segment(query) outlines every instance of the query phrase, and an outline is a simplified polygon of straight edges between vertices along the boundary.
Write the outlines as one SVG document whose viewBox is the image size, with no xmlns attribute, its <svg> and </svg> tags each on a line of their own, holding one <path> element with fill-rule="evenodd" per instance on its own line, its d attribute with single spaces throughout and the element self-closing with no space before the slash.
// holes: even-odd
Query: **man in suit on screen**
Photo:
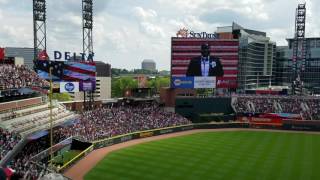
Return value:
<svg viewBox="0 0 320 180">
<path fill-rule="evenodd" d="M 218 57 L 216 57 L 210 56 L 210 48 L 209 44 L 205 44 L 201 45 L 201 56 L 191 59 L 190 63 L 189 63 L 187 71 L 186 76 L 205 76 L 203 77 L 210 76 L 223 76 L 224 74 L 223 68 L 221 63 Z"/>
</svg>

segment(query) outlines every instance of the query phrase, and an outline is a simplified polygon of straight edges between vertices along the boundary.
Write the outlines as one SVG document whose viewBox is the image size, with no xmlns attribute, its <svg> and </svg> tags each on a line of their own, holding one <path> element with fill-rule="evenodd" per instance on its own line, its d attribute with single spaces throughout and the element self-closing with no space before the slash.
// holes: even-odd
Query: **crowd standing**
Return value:
<svg viewBox="0 0 320 180">
<path fill-rule="evenodd" d="M 27 87 L 48 87 L 49 83 L 46 81 L 40 78 L 36 72 L 29 69 L 26 66 L 22 65 L 17 66 L 9 64 L 0 64 L 0 89 L 15 89 Z"/>
</svg>

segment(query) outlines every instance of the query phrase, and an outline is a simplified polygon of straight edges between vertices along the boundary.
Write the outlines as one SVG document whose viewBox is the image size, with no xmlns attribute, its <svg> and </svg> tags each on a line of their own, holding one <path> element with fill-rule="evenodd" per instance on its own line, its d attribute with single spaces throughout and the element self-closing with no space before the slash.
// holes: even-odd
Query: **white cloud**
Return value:
<svg viewBox="0 0 320 180">
<path fill-rule="evenodd" d="M 142 32 L 153 37 L 165 37 L 165 34 L 162 28 L 161 27 L 156 25 L 149 22 L 142 22 L 141 24 L 141 28 Z"/>
<path fill-rule="evenodd" d="M 156 11 L 152 9 L 148 9 L 146 10 L 141 7 L 134 7 L 133 10 L 134 15 L 140 19 L 145 20 L 150 18 L 154 18 L 158 16 L 157 15 Z"/>
<path fill-rule="evenodd" d="M 271 39 L 281 45 L 286 45 L 285 39 L 293 36 L 294 26 L 294 12 L 300 0 L 197 0 L 159 0 L 153 1 L 131 0 L 100 0 L 94 3 L 94 49 L 97 60 L 102 60 L 111 63 L 111 66 L 131 69 L 139 67 L 142 60 L 148 58 L 154 59 L 160 69 L 170 69 L 170 37 L 175 35 L 177 30 L 184 27 L 197 31 L 215 32 L 217 26 L 230 25 L 234 21 L 247 28 L 266 32 Z M 53 0 L 47 1 L 48 19 L 47 43 L 50 50 L 56 50 L 76 52 L 82 52 L 81 3 L 77 0 Z M 0 19 L 2 23 L 0 30 L 0 46 L 8 46 L 33 47 L 32 10 L 30 2 L 18 0 L 0 0 Z M 319 0 L 307 0 L 307 37 L 314 36 L 320 36 L 320 21 Z"/>
<path fill-rule="evenodd" d="M 283 46 L 287 45 L 287 42 L 285 38 L 283 37 L 287 37 L 290 33 L 291 29 L 285 29 L 271 28 L 273 29 L 268 29 L 267 31 L 269 36 L 273 38 L 270 40 L 277 42 L 277 45 Z"/>
<path fill-rule="evenodd" d="M 10 0 L 0 0 L 0 4 L 7 4 L 9 1 Z"/>
<path fill-rule="evenodd" d="M 196 8 L 198 8 L 202 5 L 204 5 L 209 1 L 207 0 L 196 0 L 198 1 L 190 0 L 158 0 L 159 3 L 163 6 L 169 6 L 173 7 L 177 9 L 181 9 L 189 11 L 190 10 L 201 10 Z"/>
</svg>

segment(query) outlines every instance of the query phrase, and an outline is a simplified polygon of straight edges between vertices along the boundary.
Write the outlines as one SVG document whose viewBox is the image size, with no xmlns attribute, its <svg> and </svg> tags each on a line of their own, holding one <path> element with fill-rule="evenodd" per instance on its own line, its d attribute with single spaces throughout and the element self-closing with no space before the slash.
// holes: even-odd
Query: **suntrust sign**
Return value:
<svg viewBox="0 0 320 180">
<path fill-rule="evenodd" d="M 176 37 L 192 38 L 202 38 L 207 39 L 205 38 L 213 39 L 217 39 L 217 35 L 215 33 L 199 32 L 195 32 L 191 30 L 190 31 L 187 29 L 183 28 L 178 31 L 176 35 L 178 36 Z"/>
<path fill-rule="evenodd" d="M 189 36 L 189 37 L 198 38 L 204 38 L 215 39 L 217 38 L 216 35 L 217 34 L 204 32 L 199 33 L 192 31 L 190 31 Z"/>
</svg>

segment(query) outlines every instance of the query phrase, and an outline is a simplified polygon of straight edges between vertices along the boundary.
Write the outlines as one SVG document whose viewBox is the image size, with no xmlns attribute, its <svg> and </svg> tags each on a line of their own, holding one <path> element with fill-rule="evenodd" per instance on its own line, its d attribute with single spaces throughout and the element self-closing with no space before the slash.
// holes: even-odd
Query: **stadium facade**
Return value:
<svg viewBox="0 0 320 180">
<path fill-rule="evenodd" d="M 239 57 L 237 83 L 238 81 L 238 92 L 245 92 L 245 90 L 256 89 L 262 87 L 267 87 L 270 85 L 274 84 L 273 65 L 276 59 L 276 43 L 272 41 L 267 36 L 265 32 L 258 31 L 244 28 L 237 24 L 233 22 L 232 26 L 218 27 L 217 32 L 220 36 L 220 38 L 226 38 L 227 33 L 232 33 L 233 38 L 229 35 L 230 38 L 239 39 Z"/>
<path fill-rule="evenodd" d="M 320 38 L 319 37 L 315 38 L 306 38 L 306 53 L 307 51 L 306 58 L 305 70 L 301 74 L 301 81 L 303 82 L 303 86 L 309 93 L 314 94 L 320 94 Z M 286 86 L 292 86 L 293 76 L 292 60 L 293 52 L 293 39 L 287 39 L 288 45 L 286 46 L 281 46 L 277 47 L 276 61 L 274 65 L 275 69 L 275 81 L 277 85 Z"/>
<path fill-rule="evenodd" d="M 5 50 L 5 55 L 6 57 L 19 58 L 23 58 L 24 62 L 24 66 L 25 64 L 29 69 L 33 69 L 34 63 L 33 65 L 34 55 L 34 48 L 22 47 L 6 47 Z"/>
<path fill-rule="evenodd" d="M 247 90 L 251 90 L 263 87 L 268 87 L 274 84 L 274 72 L 273 65 L 276 59 L 276 43 L 272 41 L 267 37 L 266 32 L 263 32 L 244 28 L 234 22 L 231 26 L 218 27 L 216 33 L 219 39 L 238 39 L 239 43 L 238 59 L 237 74 L 237 91 L 243 93 Z"/>
</svg>

